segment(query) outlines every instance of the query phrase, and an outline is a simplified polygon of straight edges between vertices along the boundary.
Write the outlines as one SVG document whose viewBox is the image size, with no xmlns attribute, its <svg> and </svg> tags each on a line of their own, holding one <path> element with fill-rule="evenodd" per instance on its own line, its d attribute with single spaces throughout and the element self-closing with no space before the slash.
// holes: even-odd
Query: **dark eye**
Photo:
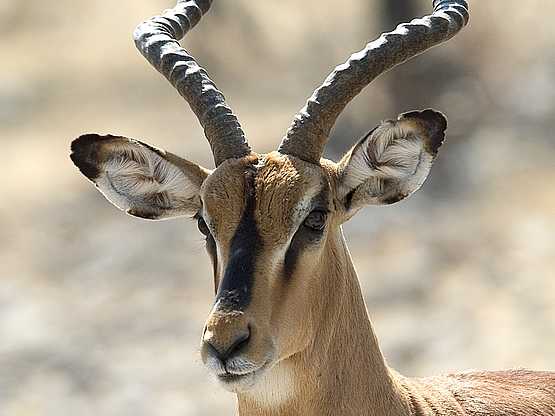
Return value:
<svg viewBox="0 0 555 416">
<path fill-rule="evenodd" d="M 204 219 L 200 216 L 198 216 L 197 221 L 197 225 L 200 232 L 206 236 L 208 236 L 210 235 L 210 231 Z"/>
<path fill-rule="evenodd" d="M 326 212 L 318 210 L 314 210 L 305 219 L 303 224 L 307 227 L 313 230 L 317 231 L 321 231 L 325 228 L 327 216 Z"/>
</svg>

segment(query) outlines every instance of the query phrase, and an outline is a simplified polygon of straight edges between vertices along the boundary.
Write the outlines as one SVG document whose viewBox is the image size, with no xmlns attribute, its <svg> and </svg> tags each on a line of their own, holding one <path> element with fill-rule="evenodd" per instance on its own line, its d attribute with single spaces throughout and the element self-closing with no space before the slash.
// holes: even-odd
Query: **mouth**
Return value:
<svg viewBox="0 0 555 416">
<path fill-rule="evenodd" d="M 217 376 L 219 381 L 226 384 L 232 384 L 238 382 L 247 378 L 254 375 L 254 371 L 250 373 L 242 374 L 234 374 L 228 373 L 220 375 Z"/>
<path fill-rule="evenodd" d="M 246 391 L 250 389 L 254 386 L 261 375 L 263 374 L 267 367 L 267 362 L 263 365 L 255 370 L 248 372 L 239 374 L 235 373 L 226 372 L 222 374 L 218 374 L 217 377 L 218 382 L 227 390 L 237 393 Z"/>
</svg>

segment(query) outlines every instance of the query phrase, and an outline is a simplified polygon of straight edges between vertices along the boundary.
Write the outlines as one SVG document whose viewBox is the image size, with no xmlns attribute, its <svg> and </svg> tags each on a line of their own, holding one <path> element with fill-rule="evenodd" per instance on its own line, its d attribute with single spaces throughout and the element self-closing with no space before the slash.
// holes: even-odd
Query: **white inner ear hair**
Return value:
<svg viewBox="0 0 555 416">
<path fill-rule="evenodd" d="M 122 209 L 127 209 L 137 204 L 151 203 L 162 209 L 173 209 L 180 201 L 192 199 L 196 194 L 194 186 L 181 170 L 153 151 L 138 144 L 128 144 L 124 145 L 115 145 L 112 151 L 114 156 L 103 164 L 104 177 L 98 181 L 99 187 L 112 202 Z"/>
<path fill-rule="evenodd" d="M 379 126 L 372 135 L 357 147 L 352 154 L 345 171 L 344 178 L 344 184 L 347 192 L 353 189 L 371 178 L 380 179 L 385 179 L 402 182 L 406 181 L 410 178 L 419 173 L 423 160 L 427 154 L 424 148 L 424 143 L 411 131 L 403 128 L 400 123 L 389 121 Z M 377 184 L 383 181 L 377 180 Z"/>
</svg>

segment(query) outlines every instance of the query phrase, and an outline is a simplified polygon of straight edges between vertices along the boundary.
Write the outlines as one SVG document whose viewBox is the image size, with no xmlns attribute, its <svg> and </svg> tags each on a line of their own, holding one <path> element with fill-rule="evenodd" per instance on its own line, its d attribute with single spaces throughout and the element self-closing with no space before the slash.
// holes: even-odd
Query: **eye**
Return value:
<svg viewBox="0 0 555 416">
<path fill-rule="evenodd" d="M 314 210 L 305 219 L 303 225 L 315 231 L 321 231 L 325 228 L 327 216 L 326 212 L 318 210 Z"/>
<path fill-rule="evenodd" d="M 197 225 L 199 230 L 203 235 L 207 236 L 211 235 L 210 231 L 204 219 L 200 216 L 198 216 L 197 221 Z"/>
</svg>

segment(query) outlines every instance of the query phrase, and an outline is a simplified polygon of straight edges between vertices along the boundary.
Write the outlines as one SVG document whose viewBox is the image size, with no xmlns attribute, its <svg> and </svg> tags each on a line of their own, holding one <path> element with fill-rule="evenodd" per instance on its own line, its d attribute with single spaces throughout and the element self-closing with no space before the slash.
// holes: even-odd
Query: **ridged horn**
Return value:
<svg viewBox="0 0 555 416">
<path fill-rule="evenodd" d="M 427 50 L 448 40 L 458 33 L 469 21 L 468 3 L 464 0 L 433 0 L 433 13 L 405 24 L 401 24 L 392 32 L 384 33 L 376 40 L 370 43 L 362 50 L 354 54 L 343 64 L 338 66 L 314 92 L 305 105 L 296 115 L 278 150 L 282 153 L 292 155 L 313 163 L 319 163 L 332 128 L 347 104 L 378 76 L 394 67 Z"/>
<path fill-rule="evenodd" d="M 188 103 L 200 122 L 211 147 L 216 166 L 230 158 L 239 158 L 252 153 L 250 148 L 237 118 L 225 101 L 225 97 L 218 89 L 207 73 L 187 51 L 181 47 L 178 41 L 199 22 L 202 17 L 210 8 L 212 0 L 180 0 L 174 8 L 167 10 L 160 16 L 154 17 L 140 24 L 134 32 L 135 44 L 144 57 L 162 74 L 166 77 Z"/>
</svg>

